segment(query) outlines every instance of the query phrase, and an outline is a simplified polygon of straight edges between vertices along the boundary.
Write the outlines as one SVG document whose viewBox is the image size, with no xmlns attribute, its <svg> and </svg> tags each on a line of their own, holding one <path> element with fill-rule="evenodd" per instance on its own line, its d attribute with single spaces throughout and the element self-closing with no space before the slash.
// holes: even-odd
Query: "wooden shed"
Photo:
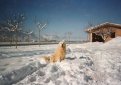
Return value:
<svg viewBox="0 0 121 85">
<path fill-rule="evenodd" d="M 106 22 L 107 23 L 100 24 L 93 27 L 91 27 L 87 29 L 86 30 L 87 34 L 88 32 L 88 40 L 91 42 L 106 42 L 112 39 L 113 38 L 118 37 L 116 36 L 121 36 L 121 24 L 117 24 Z"/>
</svg>

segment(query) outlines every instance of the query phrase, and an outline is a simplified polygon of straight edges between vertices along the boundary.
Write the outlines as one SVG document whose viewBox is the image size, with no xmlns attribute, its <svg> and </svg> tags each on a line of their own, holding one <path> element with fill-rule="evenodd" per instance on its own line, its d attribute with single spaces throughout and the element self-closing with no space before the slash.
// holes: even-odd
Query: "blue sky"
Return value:
<svg viewBox="0 0 121 85">
<path fill-rule="evenodd" d="M 97 24 L 106 22 L 110 22 L 117 23 L 121 24 L 121 0 L 1 0 L 0 3 L 0 12 L 1 16 L 7 13 L 12 12 L 24 12 L 26 15 L 26 26 L 25 26 L 27 30 L 29 29 L 33 30 L 38 36 L 38 32 L 35 26 L 34 21 L 34 16 L 36 16 L 38 20 L 44 23 L 45 22 L 49 23 L 48 24 L 46 29 L 41 32 L 43 34 L 58 35 L 63 37 L 64 36 L 66 32 L 72 32 L 72 37 L 70 38 L 76 38 L 80 39 L 82 38 L 86 38 L 86 33 L 84 32 L 84 28 L 87 27 L 89 22 L 94 23 L 92 24 Z"/>
</svg>

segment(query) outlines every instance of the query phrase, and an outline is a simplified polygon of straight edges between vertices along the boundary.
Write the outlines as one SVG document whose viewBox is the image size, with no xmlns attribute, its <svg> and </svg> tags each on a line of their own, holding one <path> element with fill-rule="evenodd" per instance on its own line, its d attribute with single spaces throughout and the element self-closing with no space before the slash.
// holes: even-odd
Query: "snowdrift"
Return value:
<svg viewBox="0 0 121 85">
<path fill-rule="evenodd" d="M 114 48 L 118 49 L 118 46 L 120 49 L 121 45 L 121 37 L 117 37 L 107 42 L 102 45 L 102 48 L 108 48 L 106 49 Z"/>
<path fill-rule="evenodd" d="M 67 53 L 66 58 L 65 60 L 61 62 L 51 63 L 46 64 L 39 60 L 38 60 L 35 62 L 26 66 L 23 66 L 23 68 L 10 72 L 12 73 L 7 73 L 4 75 L 0 76 L 0 85 L 7 85 L 11 84 L 16 85 L 121 85 L 121 37 L 117 37 L 106 43 L 94 42 L 93 44 L 92 42 L 81 44 L 70 44 L 67 49 Z M 43 45 L 43 49 L 46 50 L 46 46 L 45 48 Z M 51 50 L 52 51 L 53 50 L 53 46 L 49 46 L 52 47 Z M 35 59 L 40 59 L 36 57 Z M 48 47 L 47 49 L 50 50 Z M 7 82 L 7 83 L 5 82 L 6 80 Z"/>
<path fill-rule="evenodd" d="M 57 62 L 53 64 L 49 64 L 46 66 L 41 68 L 35 72 L 31 75 L 28 76 L 24 79 L 16 84 L 14 85 L 31 85 L 29 84 L 34 85 L 39 85 L 37 84 L 44 85 L 81 85 L 79 84 L 83 85 L 90 81 L 91 79 L 92 81 L 92 77 L 93 73 L 91 69 L 91 68 L 87 67 L 89 66 L 91 67 L 93 64 L 89 58 L 85 59 L 87 58 L 78 58 L 80 59 L 74 58 L 76 59 L 71 60 L 73 59 L 67 59 L 61 62 Z M 88 70 L 90 70 L 90 73 L 88 73 Z"/>
<path fill-rule="evenodd" d="M 14 83 L 16 83 L 27 76 L 28 75 L 32 74 L 34 72 L 38 69 L 41 67 L 39 66 L 43 66 L 39 64 L 41 63 L 37 62 L 32 62 L 34 63 L 31 63 L 28 65 L 22 67 L 22 68 L 14 70 L 13 71 L 2 74 L 1 73 L 0 80 L 0 85 L 10 85 Z"/>
<path fill-rule="evenodd" d="M 113 44 L 114 45 L 121 44 L 121 37 L 117 37 L 105 43 L 105 45 L 109 45 Z"/>
</svg>

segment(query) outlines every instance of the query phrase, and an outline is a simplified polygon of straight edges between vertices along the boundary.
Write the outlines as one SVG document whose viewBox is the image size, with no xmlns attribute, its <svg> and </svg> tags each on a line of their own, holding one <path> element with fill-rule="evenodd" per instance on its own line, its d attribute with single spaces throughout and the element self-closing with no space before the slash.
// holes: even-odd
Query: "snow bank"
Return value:
<svg viewBox="0 0 121 85">
<path fill-rule="evenodd" d="M 95 51 L 98 50 L 103 43 L 101 42 L 87 42 L 89 43 L 80 44 L 79 47 L 84 50 L 87 50 L 91 52 L 91 51 Z"/>
<path fill-rule="evenodd" d="M 63 61 L 62 62 L 50 63 L 46 65 L 42 65 L 44 66 L 32 74 L 30 75 L 29 75 L 21 81 L 13 85 L 39 85 L 37 84 L 42 85 L 81 85 L 90 84 L 90 83 L 95 81 L 93 81 L 94 71 L 92 70 L 93 66 L 93 62 L 91 58 L 89 57 L 91 56 L 89 52 L 85 50 L 81 50 L 76 44 L 74 48 L 74 45 L 69 45 L 67 48 L 67 52 L 66 59 Z M 40 59 L 40 63 L 43 63 L 42 59 L 41 61 Z M 78 48 L 75 48 L 76 47 Z"/>
<path fill-rule="evenodd" d="M 117 37 L 113 39 L 108 42 L 105 43 L 99 46 L 101 47 L 97 49 L 98 50 L 93 51 L 93 55 L 92 56 L 94 64 L 96 77 L 97 84 L 106 85 L 121 85 L 121 74 L 120 76 L 121 72 L 121 47 L 120 49 L 121 45 L 121 37 Z"/>
<path fill-rule="evenodd" d="M 61 62 L 58 62 L 53 64 L 49 64 L 46 66 L 42 68 L 41 68 L 35 72 L 31 75 L 28 76 L 24 79 L 16 84 L 14 85 L 35 85 L 39 84 L 44 85 L 83 85 L 88 83 L 93 80 L 92 79 L 93 72 L 90 72 L 90 74 L 86 74 L 87 70 L 90 70 L 92 65 L 92 64 L 89 63 L 91 62 L 87 62 L 91 60 L 89 59 L 83 58 L 85 59 L 80 60 L 82 59 L 75 59 L 71 60 L 67 59 Z M 90 65 L 90 69 L 88 66 L 87 68 L 84 66 L 87 66 Z"/>
<path fill-rule="evenodd" d="M 66 58 L 65 60 L 61 62 L 57 62 L 53 64 L 52 63 L 48 64 L 47 64 L 42 61 L 41 61 L 37 64 L 27 66 L 25 70 L 23 68 L 23 73 L 21 72 L 22 74 L 26 73 L 24 74 L 28 75 L 24 78 L 19 75 L 20 72 L 18 71 L 17 74 L 16 78 L 12 77 L 13 76 L 7 77 L 6 78 L 7 82 L 9 78 L 13 82 L 11 83 L 11 81 L 8 84 L 10 83 L 16 85 L 121 85 L 121 37 L 117 37 L 108 42 L 104 43 L 96 42 L 93 43 L 91 42 L 83 44 L 72 44 L 68 45 L 67 49 L 67 53 Z M 33 68 L 33 73 L 29 70 L 27 70 L 31 68 Z M 48 55 L 48 50 L 46 50 L 46 45 L 45 48 L 43 47 L 46 51 Z M 51 47 L 51 51 L 53 50 L 53 46 L 48 46 Z M 5 80 L 2 75 L 0 78 L 0 79 L 2 78 Z M 26 69 L 27 73 L 25 72 L 24 72 Z M 37 58 L 38 57 L 34 58 L 37 59 Z M 13 74 L 15 75 L 14 72 Z M 31 74 L 28 74 L 29 73 Z M 14 81 L 15 80 L 17 81 Z M 20 82 L 17 82 L 18 81 Z"/>
<path fill-rule="evenodd" d="M 41 64 L 38 62 L 34 62 L 29 64 L 25 66 L 24 66 L 21 68 L 14 70 L 10 72 L 6 72 L 6 73 L 0 75 L 0 85 L 10 85 L 19 81 L 28 75 L 32 74 L 34 72 L 41 67 Z"/>
<path fill-rule="evenodd" d="M 114 44 L 112 45 L 121 44 L 121 37 L 117 37 L 111 40 L 106 43 L 105 44 L 105 45 L 109 45 Z"/>
<path fill-rule="evenodd" d="M 121 47 L 121 37 L 117 37 L 107 42 L 102 45 L 102 48 L 108 48 L 106 49 L 115 48 Z"/>
</svg>

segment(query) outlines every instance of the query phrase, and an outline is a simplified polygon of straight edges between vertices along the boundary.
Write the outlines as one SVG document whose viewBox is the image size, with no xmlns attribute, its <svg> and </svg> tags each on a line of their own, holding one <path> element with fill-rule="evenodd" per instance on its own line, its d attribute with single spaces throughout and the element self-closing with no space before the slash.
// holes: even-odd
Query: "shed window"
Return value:
<svg viewBox="0 0 121 85">
<path fill-rule="evenodd" d="M 111 34 L 111 38 L 115 38 L 115 32 L 112 32 Z"/>
</svg>

